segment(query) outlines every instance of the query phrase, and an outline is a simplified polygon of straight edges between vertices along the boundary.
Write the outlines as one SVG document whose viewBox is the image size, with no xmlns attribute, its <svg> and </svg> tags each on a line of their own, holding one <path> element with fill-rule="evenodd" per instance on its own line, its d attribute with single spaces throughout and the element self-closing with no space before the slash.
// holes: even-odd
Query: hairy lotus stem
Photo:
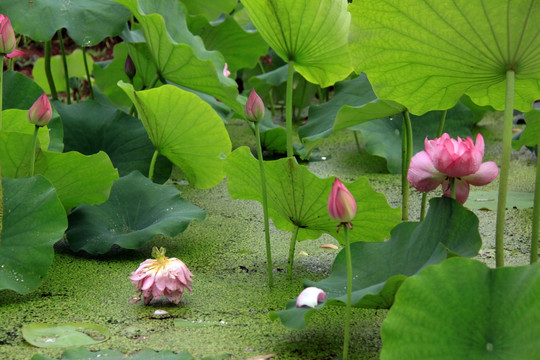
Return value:
<svg viewBox="0 0 540 360">
<path fill-rule="evenodd" d="M 45 62 L 45 71 L 47 79 L 51 93 L 53 99 L 58 100 L 58 96 L 54 81 L 51 70 L 51 49 L 52 45 L 51 44 L 51 40 L 50 40 L 46 42 L 45 43 L 45 52 L 44 56 Z"/>
<path fill-rule="evenodd" d="M 67 59 L 62 35 L 61 30 L 58 30 L 57 32 L 60 48 L 61 50 L 63 63 L 64 73 L 66 84 L 66 90 L 67 104 L 71 104 L 70 90 L 69 81 L 69 74 L 68 70 Z"/>
<path fill-rule="evenodd" d="M 86 47 L 83 46 L 82 49 L 83 53 L 83 57 L 86 75 L 90 92 L 90 95 L 92 99 L 96 99 L 95 98 L 93 90 L 92 83 L 89 70 L 88 64 L 86 56 Z"/>
<path fill-rule="evenodd" d="M 410 119 L 408 111 L 404 111 L 403 114 L 402 137 L 402 221 L 407 221 L 408 219 L 409 188 L 409 184 L 407 178 L 407 174 L 412 155 L 412 128 Z"/>
<path fill-rule="evenodd" d="M 289 280 L 292 279 L 292 274 L 294 258 L 295 248 L 297 236 L 299 231 L 299 227 L 295 225 L 291 238 L 289 252 L 288 264 L 287 277 Z"/>
<path fill-rule="evenodd" d="M 264 220 L 265 238 L 267 261 L 268 283 L 270 288 L 274 287 L 273 286 L 273 269 L 271 251 L 271 246 L 269 226 L 268 206 L 267 193 L 264 165 L 261 142 L 260 137 L 260 129 L 259 122 L 255 122 L 254 125 L 256 133 L 257 147 L 258 158 L 260 167 L 261 182 L 262 200 Z"/>
<path fill-rule="evenodd" d="M 344 230 L 345 240 L 346 260 L 347 264 L 347 299 L 346 306 L 345 323 L 344 336 L 343 355 L 343 359 L 346 360 L 348 359 L 348 351 L 350 339 L 350 326 L 351 318 L 352 296 L 352 262 L 350 244 L 348 230 L 349 230 L 348 226 L 343 226 Z"/>
<path fill-rule="evenodd" d="M 288 64 L 288 72 L 286 88 L 286 131 L 287 157 L 294 157 L 293 140 L 292 141 L 293 134 L 293 126 L 292 122 L 293 104 L 293 83 L 294 65 L 294 61 L 290 60 Z"/>
<path fill-rule="evenodd" d="M 509 173 L 511 149 L 514 99 L 515 75 L 515 71 L 511 69 L 506 72 L 506 96 L 504 116 L 503 134 L 502 153 L 500 163 L 500 173 L 498 197 L 496 224 L 496 266 L 500 267 L 504 266 L 504 237 L 505 217 L 508 181 Z"/>
</svg>

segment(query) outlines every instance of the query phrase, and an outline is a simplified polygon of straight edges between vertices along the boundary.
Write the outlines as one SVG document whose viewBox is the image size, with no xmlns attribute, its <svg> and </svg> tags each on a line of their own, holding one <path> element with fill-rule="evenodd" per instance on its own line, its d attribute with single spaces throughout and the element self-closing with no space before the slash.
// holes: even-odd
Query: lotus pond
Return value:
<svg viewBox="0 0 540 360">
<path fill-rule="evenodd" d="M 8 359 L 376 359 L 540 359 L 540 268 L 537 262 L 540 197 L 537 145 L 540 133 L 540 113 L 534 105 L 540 98 L 540 40 L 534 19 L 540 17 L 540 1 L 457 0 L 450 3 L 433 0 L 215 0 L 107 0 L 35 1 L 1 0 L 0 5 L 0 109 L 1 220 L 0 237 L 0 359 Z"/>
</svg>

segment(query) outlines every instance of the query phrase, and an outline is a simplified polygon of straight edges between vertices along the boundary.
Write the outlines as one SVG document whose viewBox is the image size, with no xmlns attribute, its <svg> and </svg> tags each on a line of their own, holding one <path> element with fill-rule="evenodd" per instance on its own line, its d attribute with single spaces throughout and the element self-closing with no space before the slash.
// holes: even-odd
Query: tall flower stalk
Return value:
<svg viewBox="0 0 540 360">
<path fill-rule="evenodd" d="M 31 156 L 30 167 L 30 176 L 34 176 L 35 157 L 37 149 L 37 139 L 39 128 L 47 125 L 50 121 L 52 117 L 52 108 L 46 94 L 42 94 L 34 103 L 31 107 L 28 112 L 28 119 L 30 123 L 35 125 L 33 136 Z"/>
</svg>

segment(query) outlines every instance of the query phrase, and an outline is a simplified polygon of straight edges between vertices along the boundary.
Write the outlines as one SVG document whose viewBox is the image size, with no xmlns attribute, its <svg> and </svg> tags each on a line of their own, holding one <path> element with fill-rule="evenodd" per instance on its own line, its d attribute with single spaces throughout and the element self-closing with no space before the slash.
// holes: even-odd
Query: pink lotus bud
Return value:
<svg viewBox="0 0 540 360">
<path fill-rule="evenodd" d="M 42 94 L 34 103 L 31 107 L 28 112 L 28 118 L 30 123 L 34 124 L 39 127 L 47 125 L 51 119 L 52 115 L 52 108 L 46 94 Z"/>
<path fill-rule="evenodd" d="M 306 287 L 300 294 L 297 298 L 296 307 L 299 308 L 304 306 L 314 308 L 318 305 L 319 302 L 323 301 L 326 297 L 326 293 L 322 289 L 315 287 Z"/>
<path fill-rule="evenodd" d="M 127 76 L 131 79 L 133 79 L 136 73 L 136 68 L 134 63 L 130 56 L 128 55 L 125 62 L 124 70 Z"/>
<path fill-rule="evenodd" d="M 228 77 L 232 74 L 231 73 L 228 69 L 228 65 L 226 62 L 224 65 L 223 74 L 224 76 Z"/>
<path fill-rule="evenodd" d="M 343 223 L 349 223 L 354 217 L 356 215 L 357 207 L 354 197 L 338 178 L 336 178 L 333 184 L 328 201 L 328 210 L 331 217 L 336 221 Z"/>
<path fill-rule="evenodd" d="M 0 54 L 8 54 L 14 51 L 16 44 L 16 40 L 13 28 L 10 21 L 8 17 L 0 14 Z"/>
<path fill-rule="evenodd" d="M 149 303 L 153 299 L 158 299 L 164 295 L 169 301 L 176 304 L 180 303 L 185 288 L 192 292 L 191 284 L 192 282 L 192 274 L 185 264 L 180 260 L 176 258 L 167 258 L 165 255 L 165 248 L 157 249 L 155 246 L 152 253 L 155 259 L 148 259 L 141 263 L 139 267 L 130 277 L 132 283 L 136 285 L 136 290 L 141 292 L 145 305 Z"/>
<path fill-rule="evenodd" d="M 264 116 L 265 111 L 265 107 L 263 102 L 254 89 L 252 89 L 245 106 L 245 111 L 247 120 L 254 122 L 258 122 L 262 120 Z"/>
<path fill-rule="evenodd" d="M 17 57 L 25 55 L 24 54 L 24 52 L 20 50 L 16 49 L 10 53 L 4 56 L 6 57 L 3 58 L 10 59 Z"/>
</svg>

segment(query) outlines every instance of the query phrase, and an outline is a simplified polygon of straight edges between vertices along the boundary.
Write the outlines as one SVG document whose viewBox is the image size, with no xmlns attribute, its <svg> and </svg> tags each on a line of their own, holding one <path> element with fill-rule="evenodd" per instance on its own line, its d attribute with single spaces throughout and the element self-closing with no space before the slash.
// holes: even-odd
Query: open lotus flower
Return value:
<svg viewBox="0 0 540 360">
<path fill-rule="evenodd" d="M 136 290 L 141 291 L 144 302 L 144 304 L 148 304 L 152 299 L 158 299 L 163 295 L 171 302 L 176 304 L 180 303 L 185 288 L 192 292 L 191 284 L 192 282 L 192 274 L 185 264 L 180 260 L 176 258 L 167 258 L 165 255 L 165 248 L 158 249 L 154 247 L 152 254 L 155 259 L 148 259 L 141 263 L 139 267 L 130 277 L 132 283 L 136 285 Z"/>
<path fill-rule="evenodd" d="M 427 192 L 435 189 L 442 184 L 444 196 L 451 197 L 450 181 L 454 179 L 456 198 L 460 203 L 465 203 L 469 194 L 470 185 L 480 186 L 490 184 L 498 175 L 498 167 L 494 161 L 482 163 L 484 152 L 484 140 L 481 134 L 477 135 L 475 145 L 470 137 L 465 140 L 460 139 L 454 140 L 446 133 L 439 138 L 432 140 L 425 139 L 425 150 L 414 155 L 410 163 L 407 178 L 410 184 L 421 192 Z"/>
<path fill-rule="evenodd" d="M 326 293 L 322 289 L 315 287 L 306 287 L 300 294 L 297 298 L 296 307 L 299 308 L 305 306 L 313 308 L 317 306 L 319 302 L 323 301 L 326 297 Z"/>
</svg>

